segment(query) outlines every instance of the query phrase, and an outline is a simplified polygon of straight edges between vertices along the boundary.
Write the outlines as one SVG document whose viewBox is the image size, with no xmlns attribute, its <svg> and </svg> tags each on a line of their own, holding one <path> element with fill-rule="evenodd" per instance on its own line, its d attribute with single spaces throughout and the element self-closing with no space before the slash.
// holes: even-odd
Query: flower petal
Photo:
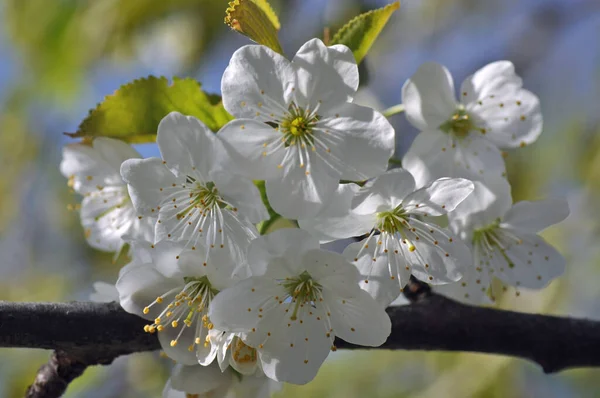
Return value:
<svg viewBox="0 0 600 398">
<path fill-rule="evenodd" d="M 121 169 L 121 174 L 125 182 L 127 182 L 129 194 L 136 210 L 141 215 L 155 215 L 158 213 L 151 211 L 156 209 L 163 200 L 164 196 L 159 189 L 174 184 L 178 185 L 185 182 L 185 176 L 178 178 L 173 175 L 169 169 L 165 167 L 161 160 L 157 158 L 149 158 L 147 159 L 133 159 L 123 162 Z"/>
<path fill-rule="evenodd" d="M 323 170 L 316 165 L 313 169 L 310 164 L 305 167 L 299 166 L 300 162 L 296 162 L 297 154 L 293 154 L 283 167 L 278 178 L 266 181 L 266 190 L 269 201 L 273 209 L 282 216 L 289 219 L 302 219 L 316 216 L 334 194 L 339 181 L 339 177 L 333 177 L 328 174 L 329 170 Z M 294 150 L 290 146 L 287 150 Z"/>
<path fill-rule="evenodd" d="M 463 82 L 461 86 L 461 102 L 467 106 L 479 100 L 483 101 L 487 99 L 491 96 L 502 96 L 516 91 L 522 87 L 522 80 L 515 72 L 514 65 L 509 61 L 498 61 L 489 64 L 480 69 L 472 75 L 468 76 Z"/>
<path fill-rule="evenodd" d="M 172 370 L 170 381 L 172 388 L 178 391 L 183 391 L 189 394 L 207 394 L 225 385 L 228 389 L 233 382 L 232 376 L 234 374 L 229 370 L 222 372 L 216 364 L 208 366 L 202 366 L 198 365 L 192 366 L 185 366 L 177 363 Z"/>
<path fill-rule="evenodd" d="M 492 302 L 487 294 L 490 284 L 490 276 L 486 268 L 480 268 L 479 271 L 473 268 L 465 272 L 465 274 L 461 280 L 455 283 L 452 283 L 434 286 L 434 291 L 452 299 L 468 304 L 477 305 L 491 304 Z"/>
<path fill-rule="evenodd" d="M 90 293 L 90 300 L 94 302 L 110 302 L 119 300 L 119 293 L 114 284 L 110 284 L 102 281 L 98 281 L 93 283 L 94 292 Z"/>
<path fill-rule="evenodd" d="M 421 65 L 415 74 L 406 81 L 402 89 L 402 101 L 404 105 L 406 116 L 409 122 L 422 131 L 427 130 L 436 129 L 449 119 L 456 110 L 457 106 L 454 94 L 454 85 L 452 77 L 449 71 L 443 66 L 432 62 L 428 62 Z"/>
<path fill-rule="evenodd" d="M 222 144 L 204 123 L 192 116 L 186 116 L 176 112 L 171 112 L 162 119 L 158 127 L 157 143 L 166 166 L 178 177 L 184 177 L 195 168 L 195 172 L 205 177 L 203 181 L 208 181 L 209 172 L 221 163 L 226 165 L 225 152 Z"/>
<path fill-rule="evenodd" d="M 299 384 L 305 384 L 315 377 L 321 365 L 328 355 L 332 346 L 334 335 L 326 326 L 327 315 L 321 306 L 317 304 L 313 309 L 306 306 L 299 308 L 297 319 L 292 320 L 286 310 L 289 304 L 285 303 L 276 307 L 264 316 L 256 332 L 246 336 L 256 342 L 261 340 L 262 348 L 258 349 L 262 367 L 267 377 L 277 381 Z M 253 337 L 255 334 L 261 337 Z"/>
<path fill-rule="evenodd" d="M 266 235 L 261 236 L 251 242 L 248 251 L 248 262 L 254 276 L 264 275 L 271 261 L 276 259 L 285 257 L 293 264 L 297 267 L 301 266 L 301 258 L 306 251 L 320 248 L 319 241 L 305 231 L 297 228 L 286 228 L 274 231 Z M 290 274 L 282 276 L 285 277 L 295 274 L 294 270 L 290 270 Z"/>
<path fill-rule="evenodd" d="M 502 176 L 505 171 L 504 161 L 500 152 L 496 146 L 478 133 L 472 133 L 460 140 L 453 140 L 449 135 L 439 131 L 428 131 L 419 133 L 403 159 L 403 167 L 414 176 L 417 187 L 422 187 L 434 180 L 443 177 L 459 177 L 473 180 L 485 180 Z"/>
<path fill-rule="evenodd" d="M 204 359 L 211 351 L 211 347 L 204 347 L 203 343 L 207 335 L 208 330 L 201 327 L 199 335 L 196 335 L 196 326 L 189 327 L 181 325 L 177 328 L 173 328 L 170 324 L 166 324 L 163 330 L 157 333 L 161 348 L 169 358 L 183 365 L 194 365 L 199 363 L 200 358 Z M 194 342 L 197 336 L 203 342 L 195 346 L 198 352 L 194 350 L 190 351 L 189 348 Z M 177 345 L 172 345 L 173 340 L 177 340 Z M 199 319 L 195 322 L 201 322 Z"/>
<path fill-rule="evenodd" d="M 387 170 L 389 158 L 393 155 L 395 148 L 395 131 L 386 118 L 378 112 L 370 108 L 350 103 L 344 103 L 323 114 L 315 130 L 322 133 L 317 137 L 328 146 L 329 152 L 324 153 L 325 159 L 333 157 L 339 159 L 332 162 L 339 170 L 342 180 L 361 181 L 378 176 Z"/>
<path fill-rule="evenodd" d="M 529 233 L 536 233 L 562 221 L 569 216 L 569 209 L 568 202 L 563 199 L 548 199 L 534 202 L 526 201 L 522 201 L 514 204 L 510 210 L 505 214 L 501 227 L 507 229 Z"/>
<path fill-rule="evenodd" d="M 216 136 L 222 140 L 235 168 L 235 172 L 250 178 L 268 180 L 280 175 L 281 171 L 278 167 L 284 158 L 285 150 L 281 141 L 282 134 L 266 123 L 249 119 L 236 119 L 225 125 Z"/>
<path fill-rule="evenodd" d="M 116 287 L 119 293 L 119 298 L 121 306 L 128 312 L 138 315 L 153 321 L 168 304 L 152 306 L 147 314 L 144 314 L 144 308 L 150 305 L 158 297 L 183 284 L 171 279 L 167 278 L 156 270 L 151 264 L 143 266 L 130 267 L 127 271 L 122 273 L 116 283 Z"/>
<path fill-rule="evenodd" d="M 383 211 L 389 211 L 401 204 L 406 197 L 414 191 L 415 185 L 415 181 L 411 173 L 401 168 L 397 168 L 388 171 L 360 189 L 352 201 L 351 207 L 353 213 L 361 215 L 372 214 Z"/>
<path fill-rule="evenodd" d="M 253 223 L 258 223 L 270 217 L 262 201 L 258 188 L 249 180 L 240 176 L 236 175 L 220 170 L 210 173 L 210 178 L 216 185 L 222 198 L 239 210 L 241 216 Z"/>
<path fill-rule="evenodd" d="M 458 234 L 463 240 L 470 242 L 474 230 L 483 228 L 493 224 L 497 220 L 503 218 L 505 214 L 511 207 L 512 201 L 509 182 L 502 177 L 490 178 L 486 182 L 474 181 L 474 191 L 451 212 L 448 214 L 449 224 L 454 233 Z"/>
<path fill-rule="evenodd" d="M 61 172 L 66 178 L 74 177 L 73 186 L 74 190 L 82 194 L 97 191 L 99 187 L 116 186 L 120 186 L 124 185 L 120 175 L 119 170 L 122 162 L 131 158 L 140 158 L 139 153 L 126 143 L 122 141 L 109 138 L 99 137 L 94 140 L 92 145 L 78 143 L 65 146 L 63 150 L 63 158 L 60 165 Z"/>
<path fill-rule="evenodd" d="M 539 236 L 531 234 L 519 235 L 523 242 L 522 244 L 513 244 L 505 250 L 506 257 L 497 251 L 494 256 L 496 261 L 491 261 L 495 269 L 494 276 L 500 279 L 506 283 L 513 286 L 540 289 L 548 285 L 551 280 L 561 276 L 564 272 L 566 262 L 564 258 L 557 250 L 547 243 Z"/>
<path fill-rule="evenodd" d="M 221 90 L 224 108 L 236 118 L 254 118 L 257 111 L 262 113 L 264 106 L 280 109 L 282 114 L 286 110 L 292 96 L 292 90 L 296 81 L 295 70 L 286 58 L 265 46 L 257 45 L 246 45 L 237 50 L 233 55 L 223 75 L 221 83 Z"/>
<path fill-rule="evenodd" d="M 348 47 L 341 45 L 336 45 L 329 47 L 325 46 L 321 40 L 315 38 L 305 43 L 298 51 L 292 61 L 297 77 L 297 90 L 294 95 L 301 106 L 312 104 L 316 105 L 317 101 L 338 103 L 351 101 L 358 87 L 359 79 L 358 67 L 352 52 Z"/>
<path fill-rule="evenodd" d="M 367 240 L 351 244 L 344 250 L 343 255 L 351 261 L 358 269 L 361 275 L 360 287 L 368 293 L 385 308 L 399 296 L 401 292 L 401 288 L 409 281 L 410 273 L 406 268 L 404 260 L 394 252 L 394 249 L 398 245 L 394 242 L 390 242 L 389 236 L 386 240 L 386 247 L 388 251 L 380 250 L 376 251 L 377 244 L 372 238 Z M 369 247 L 363 247 L 370 242 Z"/>
<path fill-rule="evenodd" d="M 525 89 L 481 100 L 471 105 L 467 109 L 477 122 L 477 128 L 486 130 L 486 137 L 496 145 L 502 148 L 513 148 L 526 145 L 534 142 L 542 132 L 543 120 L 538 97 Z"/>
<path fill-rule="evenodd" d="M 199 277 L 206 276 L 214 289 L 222 290 L 234 284 L 237 280 L 232 275 L 236 265 L 228 252 L 220 248 L 210 249 L 201 246 L 194 250 L 186 250 L 179 255 L 176 265 L 178 274 L 187 277 Z"/>
<path fill-rule="evenodd" d="M 322 286 L 338 296 L 343 297 L 354 297 L 359 293 L 360 289 L 358 284 L 360 275 L 356 267 L 351 264 L 345 257 L 340 254 L 320 249 L 317 249 L 306 252 L 302 259 L 304 265 L 306 270 L 311 276 L 315 280 Z"/>
<path fill-rule="evenodd" d="M 467 179 L 455 178 L 441 178 L 428 185 L 408 195 L 403 202 L 403 207 L 412 213 L 436 216 L 447 214 L 447 212 L 452 211 L 473 192 L 474 188 L 473 182 Z"/>
<path fill-rule="evenodd" d="M 331 314 L 330 319 L 333 332 L 338 337 L 350 343 L 365 346 L 377 347 L 383 344 L 387 339 L 391 331 L 391 322 L 389 317 L 385 311 L 385 307 L 376 301 L 366 292 L 362 290 L 358 290 L 358 294 L 354 297 L 350 298 L 344 298 L 337 296 L 334 292 L 324 289 L 323 294 L 324 301 Z"/>
<path fill-rule="evenodd" d="M 258 316 L 260 312 L 267 312 L 270 308 L 278 303 L 273 297 L 285 297 L 285 289 L 277 284 L 271 277 L 250 277 L 217 294 L 211 303 L 209 311 L 209 317 L 211 321 L 217 329 L 232 332 L 249 332 L 255 327 L 260 320 Z M 263 311 L 258 312 L 262 307 Z"/>
</svg>

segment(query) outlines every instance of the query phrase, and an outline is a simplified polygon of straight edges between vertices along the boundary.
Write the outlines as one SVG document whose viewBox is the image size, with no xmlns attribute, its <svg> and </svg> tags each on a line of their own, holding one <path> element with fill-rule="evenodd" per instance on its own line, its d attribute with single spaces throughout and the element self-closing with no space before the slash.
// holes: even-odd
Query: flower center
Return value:
<svg viewBox="0 0 600 398">
<path fill-rule="evenodd" d="M 235 362 L 242 364 L 246 364 L 250 363 L 252 364 L 256 363 L 257 359 L 257 354 L 256 349 L 249 346 L 244 343 L 238 336 L 234 337 L 231 345 L 232 347 L 232 356 Z"/>
<path fill-rule="evenodd" d="M 302 307 L 306 304 L 313 304 L 321 300 L 322 286 L 312 278 L 312 276 L 307 272 L 306 271 L 293 278 L 286 278 L 281 284 L 286 290 L 288 297 L 294 305 L 294 310 L 290 318 L 292 320 L 297 320 L 298 307 Z"/>
<path fill-rule="evenodd" d="M 189 193 L 189 206 L 184 210 L 177 214 L 177 219 L 181 219 L 187 215 L 194 209 L 198 209 L 201 213 L 205 213 L 216 207 L 223 208 L 228 206 L 219 194 L 219 191 L 213 182 L 208 182 L 204 184 L 197 181 L 192 177 L 188 176 L 188 182 L 193 184 L 193 185 Z"/>
<path fill-rule="evenodd" d="M 463 109 L 459 109 L 451 118 L 439 127 L 439 129 L 459 139 L 466 137 L 475 127 L 468 113 Z"/>
<path fill-rule="evenodd" d="M 286 146 L 294 145 L 298 142 L 306 144 L 312 144 L 314 140 L 313 135 L 313 130 L 320 117 L 314 113 L 316 112 L 311 112 L 307 109 L 302 109 L 293 103 L 289 106 L 289 113 L 284 118 L 280 125 L 280 130 L 284 137 L 283 139 Z"/>
<path fill-rule="evenodd" d="M 499 227 L 500 219 L 497 220 L 485 227 L 475 230 L 473 236 L 473 245 L 484 248 L 488 252 L 498 251 L 506 262 L 509 268 L 514 268 L 515 264 L 514 263 L 507 254 L 506 251 L 513 243 L 521 244 L 522 240 L 504 231 Z"/>
<path fill-rule="evenodd" d="M 206 276 L 200 277 L 184 277 L 185 286 L 182 289 L 176 288 L 158 297 L 150 304 L 144 308 L 143 313 L 148 314 L 153 305 L 162 303 L 169 298 L 171 301 L 155 319 L 153 323 L 145 326 L 144 330 L 149 333 L 160 332 L 170 325 L 173 328 L 181 328 L 179 333 L 175 339 L 170 342 L 173 347 L 177 345 L 178 341 L 186 327 L 191 327 L 196 322 L 202 322 L 202 326 L 210 331 L 214 326 L 209 320 L 207 314 L 209 304 L 214 297 L 219 291 L 213 288 L 210 282 Z M 193 346 L 201 343 L 200 337 L 196 337 L 192 343 L 188 348 L 189 351 L 193 351 Z M 209 342 L 208 336 L 204 342 L 204 346 L 208 346 Z M 202 328 L 197 328 L 199 335 Z"/>
<path fill-rule="evenodd" d="M 377 213 L 377 223 L 375 228 L 382 232 L 386 232 L 390 234 L 401 233 L 404 231 L 407 217 L 407 212 L 403 209 L 401 205 L 399 205 L 391 211 L 386 211 Z"/>
</svg>

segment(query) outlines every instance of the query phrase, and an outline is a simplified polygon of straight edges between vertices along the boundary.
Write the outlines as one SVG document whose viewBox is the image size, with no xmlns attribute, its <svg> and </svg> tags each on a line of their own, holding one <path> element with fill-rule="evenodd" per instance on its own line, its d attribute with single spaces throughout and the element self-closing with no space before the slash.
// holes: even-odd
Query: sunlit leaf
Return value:
<svg viewBox="0 0 600 398">
<path fill-rule="evenodd" d="M 269 47 L 282 55 L 283 51 L 279 42 L 277 34 L 280 27 L 279 20 L 271 7 L 266 0 L 235 0 L 230 2 L 226 12 L 225 23 L 233 29 L 258 43 Z"/>
<path fill-rule="evenodd" d="M 232 118 L 225 110 L 218 95 L 205 93 L 201 89 L 200 83 L 190 78 L 181 79 L 175 78 L 171 85 L 165 77 L 151 77 L 136 80 L 121 87 L 113 94 L 108 96 L 95 108 L 91 110 L 89 114 L 80 125 L 76 133 L 67 135 L 74 137 L 94 137 L 101 136 L 121 139 L 128 142 L 137 143 L 151 142 L 155 140 L 158 125 L 162 118 L 170 112 L 175 111 L 194 116 L 204 122 L 211 130 L 216 131 Z"/>
<path fill-rule="evenodd" d="M 329 45 L 340 44 L 348 46 L 353 52 L 357 63 L 360 63 L 367 53 L 388 21 L 393 12 L 400 7 L 400 3 L 397 1 L 384 7 L 366 12 L 354 18 L 336 32 Z"/>
</svg>

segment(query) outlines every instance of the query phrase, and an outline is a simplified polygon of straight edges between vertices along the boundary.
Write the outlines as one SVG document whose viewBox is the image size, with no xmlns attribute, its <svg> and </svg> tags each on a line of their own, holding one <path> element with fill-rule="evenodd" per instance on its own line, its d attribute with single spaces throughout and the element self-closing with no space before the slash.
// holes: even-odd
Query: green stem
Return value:
<svg viewBox="0 0 600 398">
<path fill-rule="evenodd" d="M 388 108 L 381 112 L 384 116 L 388 118 L 391 116 L 404 112 L 404 105 L 402 104 L 398 104 Z"/>
<path fill-rule="evenodd" d="M 388 162 L 390 164 L 401 166 L 402 166 L 402 161 L 399 159 L 393 157 L 389 159 Z"/>
<path fill-rule="evenodd" d="M 277 214 L 275 214 L 269 219 L 264 221 L 258 228 L 260 235 L 264 235 L 268 230 L 275 222 L 281 218 L 281 215 Z"/>
</svg>

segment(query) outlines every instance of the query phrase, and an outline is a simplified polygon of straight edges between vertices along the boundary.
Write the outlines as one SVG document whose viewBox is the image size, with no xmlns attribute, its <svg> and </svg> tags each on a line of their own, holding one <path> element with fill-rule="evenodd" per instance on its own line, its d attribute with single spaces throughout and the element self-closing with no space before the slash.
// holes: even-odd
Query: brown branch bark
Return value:
<svg viewBox="0 0 600 398">
<path fill-rule="evenodd" d="M 539 364 L 547 374 L 575 367 L 600 367 L 600 321 L 529 314 L 465 305 L 432 293 L 426 285 L 413 281 L 405 289 L 405 295 L 414 302 L 410 305 L 387 308 L 393 324 L 392 333 L 381 349 L 462 351 L 508 355 L 527 359 Z M 22 347 L 51 349 L 55 351 L 48 364 L 43 366 L 27 396 L 31 398 L 48 398 L 60 396 L 69 381 L 81 374 L 87 366 L 110 363 L 120 355 L 161 349 L 156 336 L 142 332 L 146 321 L 121 309 L 117 303 L 74 302 L 70 303 L 22 303 L 0 302 L 0 347 Z M 336 346 L 341 349 L 364 348 L 336 339 Z"/>
</svg>

